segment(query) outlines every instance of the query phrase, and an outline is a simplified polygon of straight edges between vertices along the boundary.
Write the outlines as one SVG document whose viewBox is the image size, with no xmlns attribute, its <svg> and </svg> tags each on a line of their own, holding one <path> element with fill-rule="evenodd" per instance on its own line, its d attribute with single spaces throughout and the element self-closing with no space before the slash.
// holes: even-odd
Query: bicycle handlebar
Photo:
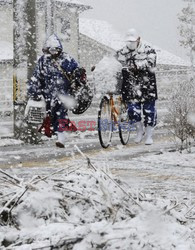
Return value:
<svg viewBox="0 0 195 250">
<path fill-rule="evenodd" d="M 110 91 L 106 92 L 106 94 L 111 95 L 121 95 L 116 91 Z"/>
</svg>

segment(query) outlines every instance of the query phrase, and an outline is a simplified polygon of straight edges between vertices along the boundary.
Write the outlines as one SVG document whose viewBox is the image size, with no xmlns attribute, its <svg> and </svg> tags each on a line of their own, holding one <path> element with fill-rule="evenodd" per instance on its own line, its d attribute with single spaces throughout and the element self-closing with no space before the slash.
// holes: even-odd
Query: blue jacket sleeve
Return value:
<svg viewBox="0 0 195 250">
<path fill-rule="evenodd" d="M 65 54 L 64 59 L 61 65 L 62 68 L 65 72 L 70 73 L 72 74 L 76 68 L 80 67 L 79 66 L 78 64 L 74 59 L 67 55 L 66 56 Z"/>
<path fill-rule="evenodd" d="M 71 61 L 71 72 L 72 72 L 77 68 L 79 67 L 78 63 L 73 59 Z"/>
</svg>

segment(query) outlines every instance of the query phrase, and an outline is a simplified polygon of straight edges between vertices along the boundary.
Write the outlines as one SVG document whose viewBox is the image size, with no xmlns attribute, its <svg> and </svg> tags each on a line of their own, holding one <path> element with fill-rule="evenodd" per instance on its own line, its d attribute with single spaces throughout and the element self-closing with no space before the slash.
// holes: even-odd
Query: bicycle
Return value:
<svg viewBox="0 0 195 250">
<path fill-rule="evenodd" d="M 102 98 L 100 103 L 100 107 L 98 113 L 98 131 L 99 139 L 100 143 L 103 148 L 107 148 L 110 146 L 112 137 L 113 130 L 115 129 L 115 126 L 118 127 L 119 134 L 120 140 L 123 145 L 125 145 L 129 142 L 130 133 L 132 129 L 132 124 L 129 118 L 127 111 L 127 107 L 126 103 L 122 101 L 122 96 L 114 92 L 110 92 L 105 95 Z"/>
</svg>

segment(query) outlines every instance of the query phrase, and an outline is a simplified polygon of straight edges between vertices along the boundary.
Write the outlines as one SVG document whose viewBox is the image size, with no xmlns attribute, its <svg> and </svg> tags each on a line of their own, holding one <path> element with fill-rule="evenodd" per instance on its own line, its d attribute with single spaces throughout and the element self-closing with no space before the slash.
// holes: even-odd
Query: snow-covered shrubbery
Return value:
<svg viewBox="0 0 195 250">
<path fill-rule="evenodd" d="M 78 250 L 101 249 L 119 249 L 123 250 L 136 249 L 136 250 L 143 249 L 147 250 L 152 249 L 193 249 L 194 243 L 192 240 L 187 240 L 195 229 L 189 220 L 194 214 L 194 209 L 191 205 L 191 201 L 185 201 L 187 204 L 171 201 L 142 192 L 138 192 L 117 178 L 113 177 L 109 170 L 102 169 L 101 166 L 95 167 L 88 158 L 88 167 L 83 162 L 76 166 L 68 166 L 44 177 L 36 176 L 29 180 L 22 179 L 16 176 L 11 176 L 8 171 L 0 171 L 0 183 L 1 187 L 0 196 L 0 249 L 71 249 Z"/>
<path fill-rule="evenodd" d="M 169 112 L 169 120 L 171 127 L 173 135 L 181 141 L 181 146 L 180 148 L 181 150 L 187 147 L 189 147 L 189 143 L 195 138 L 195 128 L 194 124 L 193 119 L 195 112 L 195 93 L 194 80 L 189 80 L 191 81 L 187 81 L 179 83 L 174 92 L 172 96 L 170 101 Z"/>
</svg>

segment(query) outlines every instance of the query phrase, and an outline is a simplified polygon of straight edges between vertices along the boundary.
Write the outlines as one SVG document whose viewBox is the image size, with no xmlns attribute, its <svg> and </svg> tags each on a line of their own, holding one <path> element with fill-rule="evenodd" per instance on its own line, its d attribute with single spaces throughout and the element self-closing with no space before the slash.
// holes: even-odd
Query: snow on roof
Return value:
<svg viewBox="0 0 195 250">
<path fill-rule="evenodd" d="M 103 44 L 116 50 L 121 49 L 124 45 L 124 38 L 122 34 L 117 33 L 112 26 L 112 25 L 105 21 L 92 19 L 80 18 L 80 32 L 85 35 Z M 157 64 L 174 65 L 185 66 L 189 66 L 188 62 L 185 61 L 181 58 L 175 55 L 156 46 L 153 46 L 156 48 L 157 54 Z"/>
<path fill-rule="evenodd" d="M 92 8 L 92 7 L 85 4 L 83 2 L 79 0 L 80 1 L 76 0 L 57 0 L 55 1 L 62 2 L 70 4 L 84 6 L 88 8 Z M 4 5 L 5 4 L 12 4 L 13 2 L 13 0 L 0 0 L 0 4 Z M 43 0 L 39 0 L 36 2 L 43 2 Z"/>
<path fill-rule="evenodd" d="M 4 41 L 0 41 L 0 60 L 12 60 L 13 58 L 13 44 L 9 42 Z"/>
<path fill-rule="evenodd" d="M 7 4 L 12 4 L 13 0 L 0 0 L 0 4 L 4 5 Z"/>
<path fill-rule="evenodd" d="M 112 26 L 112 25 L 105 21 L 92 19 L 82 18 L 80 18 L 79 22 L 80 28 L 80 32 L 85 35 L 113 49 L 117 50 L 121 48 L 124 44 L 123 40 L 122 35 L 117 33 Z"/>
<path fill-rule="evenodd" d="M 178 56 L 175 55 L 165 50 L 162 50 L 162 49 L 155 46 L 155 47 L 157 54 L 157 64 L 162 64 L 167 65 L 167 64 L 171 65 L 188 66 L 189 66 L 189 63 Z"/>
<path fill-rule="evenodd" d="M 84 10 L 92 9 L 92 7 L 83 3 L 83 2 L 79 0 L 80 1 L 76 0 L 55 0 L 56 2 L 57 3 L 62 2 L 60 3 L 65 3 L 65 5 L 78 8 L 83 11 Z M 41 1 L 43 0 L 39 0 Z"/>
<path fill-rule="evenodd" d="M 84 4 L 80 1 L 74 0 L 56 0 L 58 1 L 71 3 L 80 4 Z M 12 0 L 0 0 L 0 2 L 7 3 L 11 3 L 14 1 Z M 39 0 L 37 1 L 41 1 L 43 0 Z"/>
<path fill-rule="evenodd" d="M 59 1 L 69 3 L 77 4 L 82 5 L 84 4 L 80 1 L 74 0 L 56 0 Z"/>
</svg>

